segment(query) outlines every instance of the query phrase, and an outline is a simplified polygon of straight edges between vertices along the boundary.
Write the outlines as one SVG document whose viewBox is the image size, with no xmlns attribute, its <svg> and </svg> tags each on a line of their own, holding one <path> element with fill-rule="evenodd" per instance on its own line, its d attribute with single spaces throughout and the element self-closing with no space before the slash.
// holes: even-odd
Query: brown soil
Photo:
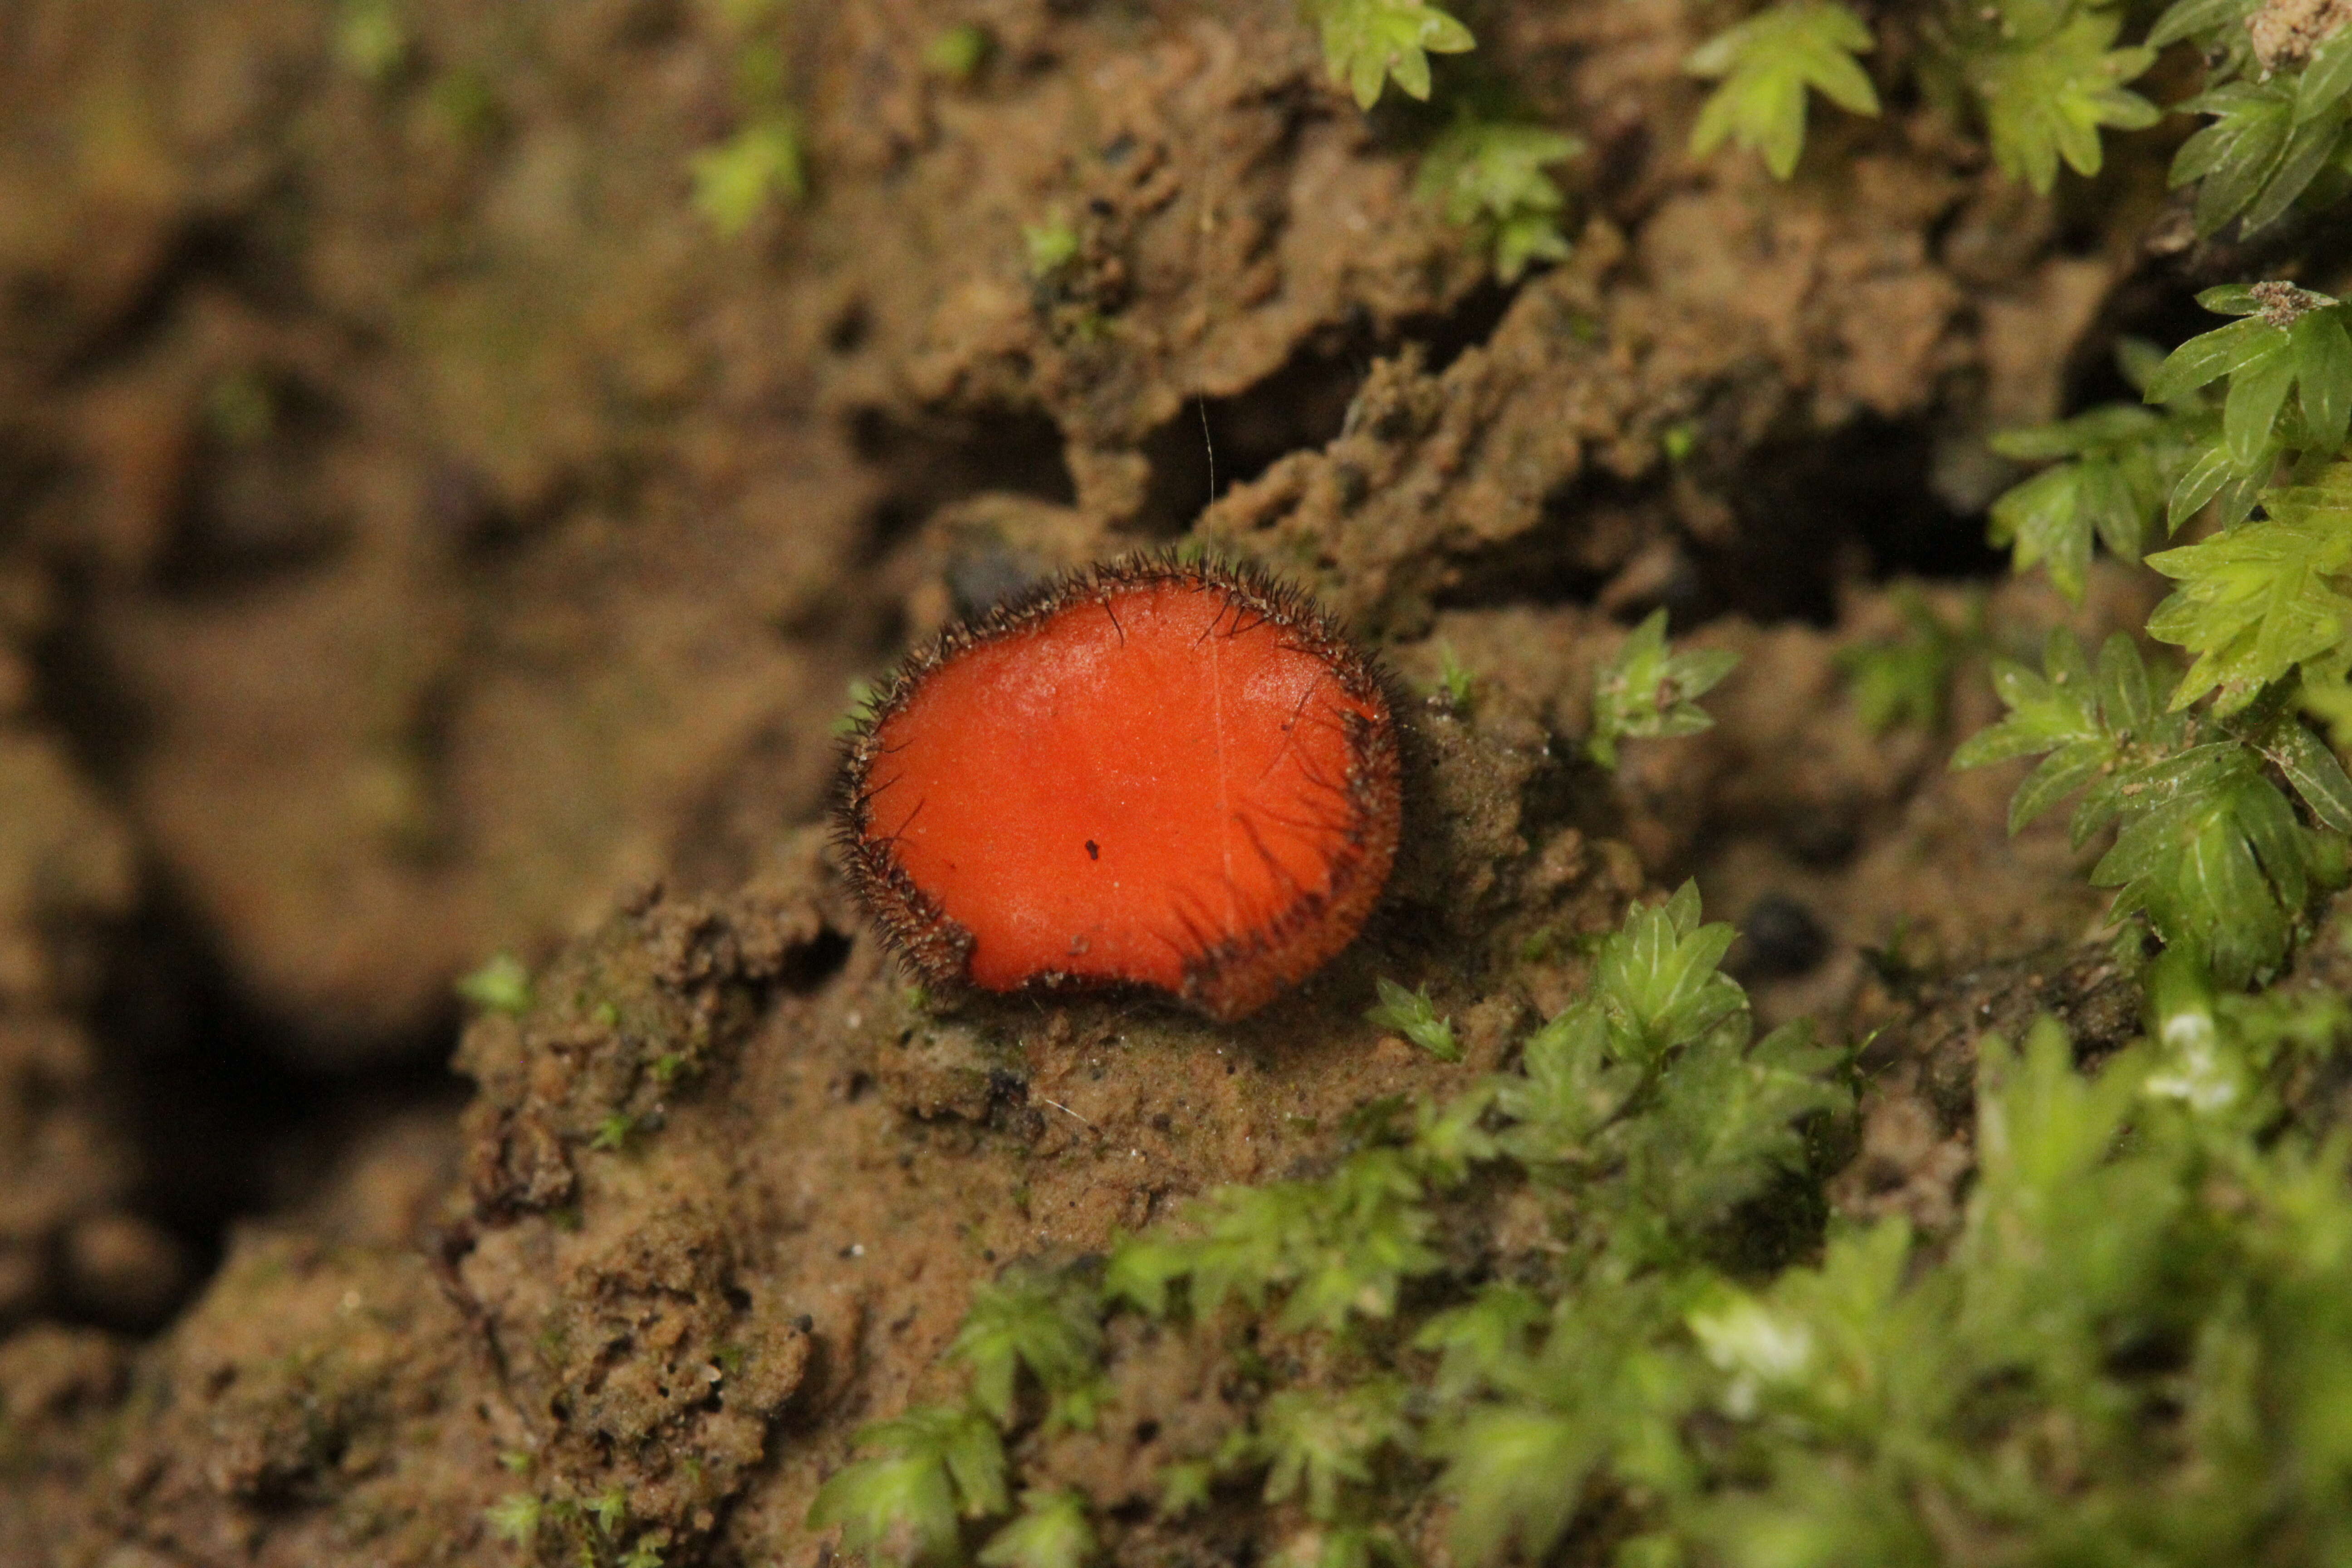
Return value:
<svg viewBox="0 0 2352 1568">
<path fill-rule="evenodd" d="M 1872 735 L 1857 719 L 1838 652 L 1899 633 L 1905 575 L 1956 626 L 1979 594 L 2000 645 L 2137 624 L 2142 587 L 2102 575 L 2084 610 L 1992 576 L 1978 514 L 2006 479 L 1983 433 L 2055 414 L 2145 293 L 2163 149 L 2123 142 L 2114 179 L 2033 200 L 1927 109 L 1863 125 L 1823 110 L 1798 179 L 1681 153 L 1699 90 L 1677 68 L 1708 21 L 1659 0 L 1492 0 L 1468 64 L 1580 137 L 1570 260 L 1507 289 L 1411 189 L 1426 113 L 1355 110 L 1286 1 L 851 0 L 768 19 L 685 0 L 401 0 L 397 54 L 361 69 L 341 11 L 307 0 L 27 0 L 0 12 L 0 1563 L 397 1563 L 519 1562 L 485 1520 L 501 1497 L 625 1498 L 631 1529 L 682 1564 L 825 1562 L 804 1515 L 856 1426 L 940 1388 L 934 1364 L 975 1284 L 1018 1259 L 1082 1256 L 1212 1185 L 1318 1169 L 1351 1110 L 1492 1067 L 1583 983 L 1578 943 L 1644 892 L 1696 877 L 1768 1022 L 1805 1014 L 1868 1047 L 1869 1090 L 1840 1206 L 1950 1223 L 1975 1038 L 2057 1007 L 2097 1050 L 2137 1017 L 2063 829 L 2003 830 L 2014 769 L 1950 774 L 1949 744 L 1992 716 L 1976 652 L 1941 725 Z M 919 1006 L 846 903 L 819 824 L 849 679 L 1039 574 L 1186 534 L 1308 588 L 1383 654 L 1412 694 L 1412 816 L 1391 893 L 1358 944 L 1289 998 L 1230 1028 L 1133 1001 Z M 1633 745 L 1614 777 L 1580 760 L 1592 671 L 1657 605 L 1698 642 L 1742 653 L 1703 736 Z M 1034 1465 L 1115 1500 L 1213 1432 L 1218 1383 L 1183 1344 L 1120 1331 L 1121 1405 Z M 739 67 L 779 41 L 814 176 L 810 199 L 722 238 L 689 205 L 688 160 L 737 124 Z M 1375 975 L 1426 985 L 1463 1028 L 1468 1068 L 1436 1064 L 1363 1021 Z M 532 962 L 536 1005 L 478 1017 L 457 1039 L 453 980 L 503 947 Z M 925 45 L 970 22 L 993 45 L 969 81 L 927 68 Z M 1033 281 L 1022 227 L 1056 222 L 1079 237 L 1070 267 Z M 1134 1559 L 1211 1551 L 1215 1521 L 1131 1531 Z M 1475 675 L 1466 704 L 1437 697 L 1449 660 Z M 1460 1241 L 1509 1230 L 1504 1200 Z"/>
</svg>

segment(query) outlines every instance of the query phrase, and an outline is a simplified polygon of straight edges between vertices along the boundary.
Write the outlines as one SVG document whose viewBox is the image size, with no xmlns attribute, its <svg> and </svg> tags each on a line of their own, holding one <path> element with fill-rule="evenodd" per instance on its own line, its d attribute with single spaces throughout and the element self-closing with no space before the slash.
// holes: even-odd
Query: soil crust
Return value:
<svg viewBox="0 0 2352 1568">
<path fill-rule="evenodd" d="M 2121 138 L 2113 179 L 2032 198 L 1929 107 L 1816 121 L 1814 154 L 1786 185 L 1746 157 L 1687 158 L 1700 15 L 1661 0 L 1492 0 L 1459 81 L 1576 133 L 1567 259 L 1510 284 L 1413 189 L 1413 161 L 1443 120 L 1405 102 L 1359 112 L 1286 1 L 869 0 L 783 8 L 657 0 L 23 4 L 0 16 L 0 1562 L 121 1567 L 525 1562 L 492 1522 L 517 1495 L 685 1565 L 828 1562 L 808 1507 L 859 1426 L 943 1392 L 939 1359 L 975 1288 L 1017 1265 L 1078 1261 L 1214 1186 L 1325 1171 L 1366 1109 L 1494 1071 L 1585 985 L 1591 943 L 1634 902 L 1695 879 L 1766 1024 L 1807 1015 L 1859 1049 L 1863 1105 L 1832 1203 L 1948 1234 L 1971 1164 L 1968 1110 L 1976 1041 L 2055 1011 L 2091 1056 L 2132 1035 L 2140 1002 L 2062 826 L 2006 831 L 2017 766 L 1952 773 L 1951 745 L 1995 716 L 1983 666 L 2062 624 L 2095 637 L 2145 619 L 2145 584 L 2099 571 L 2082 607 L 1994 573 L 1981 509 L 2011 478 L 1985 433 L 2061 414 L 2146 280 L 2166 149 Z M 1358 942 L 1295 992 L 1229 1026 L 1133 997 L 951 1001 L 913 989 L 854 912 L 823 823 L 844 710 L 907 647 L 1060 569 L 1181 542 L 1259 567 L 1314 595 L 1392 670 L 1405 700 L 1406 830 L 1388 893 Z M 1037 1441 L 1026 1470 L 1118 1508 L 1224 1426 L 1225 1384 L 1197 1345 L 1121 1321 L 1117 1401 L 1091 1434 Z M 1691 644 L 1738 654 L 1701 735 L 1631 742 L 1613 773 L 1587 757 L 1593 675 L 1656 607 Z M 724 235 L 694 205 L 694 164 L 756 112 L 761 70 L 793 110 L 811 186 Z M 1874 731 L 1856 704 L 1850 663 L 1927 615 L 1965 629 L 1937 710 Z M 1523 1196 L 1496 1184 L 1449 1218 L 1448 1249 L 1490 1265 L 1534 1244 Z M 1366 1020 L 1379 977 L 1428 989 L 1465 1047 L 1443 1064 Z M 1119 1558 L 1239 1561 L 1232 1518 L 1149 1524 L 1139 1509 Z M 988 43 L 967 75 L 926 51 L 961 26 Z M 502 989 L 453 987 L 504 951 L 530 975 Z"/>
</svg>

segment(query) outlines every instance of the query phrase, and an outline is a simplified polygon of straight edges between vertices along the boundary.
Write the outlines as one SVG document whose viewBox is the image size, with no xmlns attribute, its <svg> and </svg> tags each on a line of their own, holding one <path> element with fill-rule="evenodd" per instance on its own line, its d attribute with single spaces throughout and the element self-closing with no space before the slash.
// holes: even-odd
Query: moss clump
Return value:
<svg viewBox="0 0 2352 1568">
<path fill-rule="evenodd" d="M 2314 889 L 2343 884 L 2342 833 L 2352 829 L 2352 783 L 2338 762 L 2294 715 L 2276 704 L 2240 724 L 2156 708 L 2141 654 L 2119 633 L 2102 650 L 2096 673 L 2071 634 L 2051 634 L 2041 674 L 2005 660 L 1995 665 L 1995 680 L 2010 715 L 1958 749 L 1953 765 L 1967 768 L 2032 753 L 2043 758 L 2012 798 L 2012 832 L 2079 790 L 2071 834 L 2078 846 L 2112 826 L 2117 836 L 2090 875 L 2095 885 L 2116 888 L 2116 915 L 2143 914 L 2158 937 L 2233 987 L 2282 968 Z M 2324 827 L 2306 828 L 2264 763 L 2273 766 Z"/>
<path fill-rule="evenodd" d="M 1646 616 L 1596 679 L 1587 751 L 1601 766 L 1614 768 L 1621 739 L 1674 737 L 1701 732 L 1714 722 L 1696 700 L 1727 677 L 1738 662 L 1736 655 L 1723 649 L 1701 649 L 1679 654 L 1670 652 L 1666 641 L 1667 613 L 1662 608 Z"/>
<path fill-rule="evenodd" d="M 973 1393 L 870 1430 L 877 1453 L 829 1481 L 810 1521 L 849 1526 L 848 1544 L 879 1561 L 953 1563 L 978 1541 L 986 1564 L 1066 1568 L 1144 1525 L 1064 1482 L 1069 1436 L 1131 1373 L 1102 1328 L 1131 1316 L 1195 1343 L 1235 1394 L 1226 1421 L 1160 1469 L 1161 1512 L 1241 1509 L 1295 1561 L 1332 1568 L 1415 1560 L 1438 1527 L 1461 1563 L 1545 1558 L 1574 1529 L 1624 1563 L 1823 1563 L 1940 1560 L 1950 1531 L 2028 1561 L 2124 1552 L 2137 1561 L 2330 1561 L 2346 1547 L 2352 1448 L 2336 1413 L 2352 1384 L 2352 1310 L 2339 1287 L 2352 1251 L 2346 1137 L 2283 1121 L 2283 1088 L 2335 1048 L 2347 1020 L 2340 997 L 2217 995 L 2189 956 L 2169 953 L 2152 972 L 2147 1037 L 2082 1075 L 2063 1029 L 2045 1019 L 2018 1048 L 1988 1036 L 1978 1066 L 1975 1185 L 1955 1235 L 1923 1238 L 1902 1218 L 1822 1229 L 1819 1182 L 1851 1101 L 1842 1056 L 1791 1028 L 1756 1039 L 1742 991 L 1716 967 L 1731 938 L 1685 891 L 1605 940 L 1591 994 L 1524 1043 L 1519 1068 L 1471 1084 L 1452 1103 L 1380 1107 L 1328 1176 L 1213 1193 L 1182 1219 L 1121 1242 L 1100 1272 L 1025 1273 L 982 1297 L 958 1343 Z M 1528 1201 L 1546 1217 L 1540 1239 L 1506 1240 L 1496 1215 Z"/>
<path fill-rule="evenodd" d="M 1159 1490 L 1173 1513 L 1252 1488 L 1272 1534 L 1293 1533 L 1292 1552 L 1329 1568 L 1409 1558 L 1412 1510 L 1423 1495 L 1454 1495 L 1465 1546 L 1520 1537 L 1539 1552 L 1560 1527 L 1481 1514 L 1530 1490 L 1574 1498 L 1573 1478 L 1489 1484 L 1507 1449 L 1528 1464 L 1558 1449 L 1524 1447 L 1529 1425 L 1583 1419 L 1554 1405 L 1608 1387 L 1627 1400 L 1661 1392 L 1641 1374 L 1653 1342 L 1682 1337 L 1680 1310 L 1739 1268 L 1732 1216 L 1774 1212 L 1791 1247 L 1819 1224 L 1813 1130 L 1851 1106 L 1836 1053 L 1793 1027 L 1757 1040 L 1742 991 L 1717 969 L 1731 929 L 1700 924 L 1693 889 L 1635 913 L 1600 946 L 1594 992 L 1525 1043 L 1518 1070 L 1471 1081 L 1451 1100 L 1377 1102 L 1354 1120 L 1351 1147 L 1324 1176 L 1213 1191 L 1179 1220 L 1119 1242 L 1099 1272 L 1024 1273 L 982 1295 L 952 1352 L 974 1374 L 964 1403 L 922 1407 L 868 1434 L 878 1452 L 828 1481 L 811 1523 L 843 1523 L 858 1549 L 897 1561 L 950 1560 L 964 1549 L 963 1520 L 1002 1518 L 1013 1483 L 1046 1482 L 1054 1527 L 1027 1516 L 1003 1527 L 982 1556 L 1027 1563 L 1030 1535 L 1067 1545 L 1077 1539 L 1068 1490 L 1055 1489 L 1056 1430 L 1090 1426 L 1097 1407 L 1119 1399 L 1123 1363 L 1105 1351 L 1104 1321 L 1133 1317 L 1196 1342 L 1247 1390 L 1237 1421 L 1166 1467 Z M 1516 1194 L 1549 1214 L 1549 1237 L 1536 1248 L 1504 1245 L 1495 1232 L 1498 1207 Z M 1629 1357 L 1597 1385 L 1582 1375 L 1611 1354 Z"/>
</svg>

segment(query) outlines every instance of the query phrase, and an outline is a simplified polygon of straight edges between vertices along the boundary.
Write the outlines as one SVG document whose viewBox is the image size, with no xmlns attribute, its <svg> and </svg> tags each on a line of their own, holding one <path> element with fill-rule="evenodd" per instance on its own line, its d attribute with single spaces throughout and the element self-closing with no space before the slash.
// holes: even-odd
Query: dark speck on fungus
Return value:
<svg viewBox="0 0 2352 1568">
<path fill-rule="evenodd" d="M 1222 1021 L 1244 1017 L 1323 964 L 1354 937 L 1381 894 L 1402 830 L 1401 766 L 1391 709 L 1375 668 L 1307 596 L 1250 571 L 1150 558 L 1072 573 L 941 636 L 906 661 L 847 743 L 836 807 L 836 837 L 852 887 L 886 940 L 928 985 L 990 991 L 1117 985 L 1155 987 Z"/>
</svg>

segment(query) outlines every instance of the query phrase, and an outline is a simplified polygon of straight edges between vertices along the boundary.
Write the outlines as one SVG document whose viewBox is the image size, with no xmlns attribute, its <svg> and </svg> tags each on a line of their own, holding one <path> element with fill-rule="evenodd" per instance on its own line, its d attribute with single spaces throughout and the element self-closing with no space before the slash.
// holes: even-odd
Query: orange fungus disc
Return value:
<svg viewBox="0 0 2352 1568">
<path fill-rule="evenodd" d="M 1140 984 L 1172 993 L 1218 1018 L 1239 1018 L 1320 965 L 1353 938 L 1379 896 L 1395 855 L 1401 814 L 1398 757 L 1391 710 L 1370 665 L 1304 597 L 1226 568 L 1153 562 L 1115 565 L 1056 581 L 1025 602 L 951 631 L 908 662 L 849 746 L 840 806 L 840 839 L 855 886 L 884 933 L 929 983 L 1006 992 L 1030 985 Z"/>
</svg>

